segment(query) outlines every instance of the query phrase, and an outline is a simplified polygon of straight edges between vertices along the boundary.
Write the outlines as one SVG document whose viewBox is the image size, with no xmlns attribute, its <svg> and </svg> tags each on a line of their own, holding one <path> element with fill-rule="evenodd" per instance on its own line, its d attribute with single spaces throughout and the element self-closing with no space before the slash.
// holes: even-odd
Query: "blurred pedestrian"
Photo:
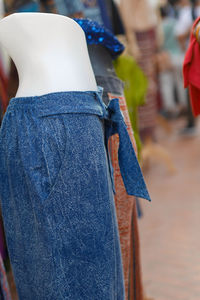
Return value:
<svg viewBox="0 0 200 300">
<path fill-rule="evenodd" d="M 171 16 L 171 10 L 168 4 L 160 7 L 161 18 L 162 18 L 161 24 L 163 32 L 163 43 L 161 47 L 161 51 L 158 56 L 159 78 L 163 103 L 163 112 L 165 116 L 169 118 L 173 118 L 179 115 L 182 111 L 186 111 L 187 107 L 187 94 L 183 87 L 182 66 L 184 54 L 177 40 L 175 33 L 176 23 L 176 19 Z"/>
<path fill-rule="evenodd" d="M 145 144 L 149 139 L 154 140 L 154 131 L 156 124 L 156 119 L 158 110 L 157 99 L 157 78 L 156 69 L 155 58 L 157 51 L 158 42 L 157 37 L 157 17 L 154 9 L 150 4 L 148 0 L 119 0 L 119 7 L 121 14 L 125 30 L 131 53 L 138 63 L 148 80 L 148 87 L 145 101 L 145 105 L 139 108 L 139 124 L 140 136 Z"/>
</svg>

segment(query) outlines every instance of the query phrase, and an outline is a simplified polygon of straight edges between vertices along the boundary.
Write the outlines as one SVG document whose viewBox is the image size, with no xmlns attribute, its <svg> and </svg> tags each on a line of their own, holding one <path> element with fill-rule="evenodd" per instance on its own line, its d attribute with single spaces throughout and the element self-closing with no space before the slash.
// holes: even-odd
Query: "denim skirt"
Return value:
<svg viewBox="0 0 200 300">
<path fill-rule="evenodd" d="M 3 121 L 0 133 L 0 194 L 2 211 L 8 248 L 19 298 L 23 300 L 59 300 L 63 299 L 78 300 L 124 300 L 124 288 L 119 240 L 114 203 L 108 155 L 105 144 L 104 129 L 102 119 L 102 111 L 103 103 L 99 94 L 95 92 L 61 92 L 33 97 L 15 98 L 11 100 Z"/>
</svg>

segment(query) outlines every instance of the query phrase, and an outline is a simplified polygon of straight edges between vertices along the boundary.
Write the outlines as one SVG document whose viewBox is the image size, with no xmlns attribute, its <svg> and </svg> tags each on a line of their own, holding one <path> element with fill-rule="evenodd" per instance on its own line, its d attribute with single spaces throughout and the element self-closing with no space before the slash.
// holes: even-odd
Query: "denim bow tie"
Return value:
<svg viewBox="0 0 200 300">
<path fill-rule="evenodd" d="M 107 107 L 104 104 L 104 112 L 103 117 L 105 120 L 105 131 L 106 145 L 107 145 L 109 137 L 117 133 L 119 136 L 119 141 L 118 158 L 120 170 L 124 185 L 128 194 L 131 195 L 146 199 L 151 201 L 149 194 L 147 190 L 145 182 L 135 153 L 132 143 L 130 139 L 124 119 L 120 109 L 119 99 L 112 99 Z M 101 103 L 103 101 L 100 99 Z"/>
</svg>

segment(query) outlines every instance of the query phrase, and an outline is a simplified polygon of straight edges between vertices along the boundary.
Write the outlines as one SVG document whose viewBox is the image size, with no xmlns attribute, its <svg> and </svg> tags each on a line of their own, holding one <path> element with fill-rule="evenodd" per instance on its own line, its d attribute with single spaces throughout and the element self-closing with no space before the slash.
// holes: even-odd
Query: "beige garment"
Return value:
<svg viewBox="0 0 200 300">
<path fill-rule="evenodd" d="M 140 56 L 140 51 L 138 47 L 137 42 L 135 35 L 135 32 L 142 32 L 150 29 L 155 27 L 157 22 L 157 17 L 155 9 L 152 6 L 149 1 L 150 0 L 119 0 L 118 8 L 122 19 L 131 53 L 136 60 L 138 60 Z"/>
<path fill-rule="evenodd" d="M 127 30 L 142 31 L 147 30 L 155 26 L 157 22 L 157 17 L 155 11 L 155 10 L 150 3 L 149 0 L 120 0 L 119 7 L 123 22 L 126 29 Z"/>
</svg>

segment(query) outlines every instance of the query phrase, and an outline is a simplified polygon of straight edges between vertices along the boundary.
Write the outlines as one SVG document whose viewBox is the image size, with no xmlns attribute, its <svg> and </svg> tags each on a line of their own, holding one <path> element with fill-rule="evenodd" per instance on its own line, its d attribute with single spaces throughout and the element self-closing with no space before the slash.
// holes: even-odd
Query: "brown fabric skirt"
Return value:
<svg viewBox="0 0 200 300">
<path fill-rule="evenodd" d="M 145 105 L 139 107 L 138 114 L 139 112 L 139 127 L 141 138 L 144 139 L 149 136 L 153 136 L 156 123 L 156 118 L 158 109 L 157 100 L 157 81 L 155 61 L 156 47 L 156 32 L 154 28 L 143 32 L 135 32 L 138 45 L 140 50 L 141 56 L 138 63 L 148 80 L 148 87 L 146 97 L 146 101 Z"/>
</svg>

